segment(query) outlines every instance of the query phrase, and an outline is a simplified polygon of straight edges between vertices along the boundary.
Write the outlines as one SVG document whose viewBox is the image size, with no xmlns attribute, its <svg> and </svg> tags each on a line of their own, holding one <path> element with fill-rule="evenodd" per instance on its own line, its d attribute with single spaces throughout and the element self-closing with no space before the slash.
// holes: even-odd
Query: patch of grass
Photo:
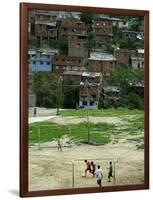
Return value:
<svg viewBox="0 0 153 200">
<path fill-rule="evenodd" d="M 104 109 L 92 110 L 94 109 L 89 110 L 89 115 L 92 116 L 103 117 L 107 116 L 107 117 L 111 116 L 109 117 L 117 116 L 119 117 L 129 115 L 139 115 L 143 114 L 143 110 L 138 110 L 136 109 L 130 110 L 126 108 L 119 108 L 117 109 L 112 108 L 108 109 Z M 62 111 L 61 110 L 60 115 L 65 116 L 72 116 L 85 117 L 87 114 L 87 109 L 78 109 L 80 110 L 72 109 L 68 109 L 70 110 Z"/>
<path fill-rule="evenodd" d="M 48 142 L 58 138 L 60 136 L 68 135 L 73 140 L 77 142 L 81 142 L 81 143 L 88 140 L 88 131 L 87 124 L 86 122 L 77 124 L 65 125 L 61 125 L 56 123 L 42 122 L 36 122 L 38 123 L 33 123 L 29 125 L 29 143 L 38 143 L 39 139 L 39 130 L 40 132 L 40 141 L 43 142 Z M 112 134 L 110 134 L 112 130 L 115 126 L 110 124 L 104 123 L 100 123 L 96 124 L 90 123 L 90 140 L 99 143 L 105 144 L 110 142 L 111 141 L 110 136 Z"/>
<path fill-rule="evenodd" d="M 137 132 L 131 131 L 127 133 L 129 134 L 128 135 L 134 136 L 137 135 Z"/>
<path fill-rule="evenodd" d="M 143 110 L 131 110 L 124 108 L 117 109 L 110 109 L 90 110 L 89 113 L 90 116 L 109 117 L 113 117 L 115 116 L 121 118 L 124 123 L 125 120 L 125 124 L 120 124 L 100 123 L 94 124 L 90 122 L 89 127 L 90 125 L 90 140 L 99 143 L 105 144 L 111 142 L 112 135 L 118 141 L 125 138 L 129 135 L 134 136 L 138 136 L 142 137 L 141 141 L 143 142 L 144 138 L 143 139 L 144 121 L 144 115 Z M 33 123 L 29 125 L 29 143 L 38 143 L 39 139 L 39 129 L 40 131 L 40 142 L 48 142 L 56 139 L 60 136 L 68 135 L 74 142 L 79 143 L 85 143 L 88 139 L 88 129 L 87 122 L 77 124 L 63 125 L 46 121 L 40 122 Z M 86 117 L 87 113 L 87 109 L 81 109 L 77 110 L 73 109 L 68 110 L 59 112 L 61 116 L 69 116 Z M 137 147 L 140 148 L 142 147 Z"/>
<path fill-rule="evenodd" d="M 144 144 L 140 144 L 136 145 L 137 147 L 137 149 L 144 149 Z"/>
</svg>

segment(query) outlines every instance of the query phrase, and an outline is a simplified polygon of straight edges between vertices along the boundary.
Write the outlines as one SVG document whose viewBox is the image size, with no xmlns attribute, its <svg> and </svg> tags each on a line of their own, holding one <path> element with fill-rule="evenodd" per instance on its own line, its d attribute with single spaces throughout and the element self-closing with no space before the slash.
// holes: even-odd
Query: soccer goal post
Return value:
<svg viewBox="0 0 153 200">
<path fill-rule="evenodd" d="M 87 172 L 86 178 L 85 175 L 85 171 L 86 167 L 85 163 L 83 159 L 76 159 L 72 161 L 72 186 L 73 188 L 88 187 L 96 187 L 96 179 L 91 172 Z M 115 160 L 112 158 L 103 158 L 105 159 L 97 158 L 92 158 L 88 159 L 85 159 L 91 163 L 92 160 L 96 166 L 96 170 L 98 165 L 101 167 L 103 176 L 102 181 L 102 185 L 105 186 L 114 186 L 116 182 L 116 160 Z M 112 167 L 113 167 L 112 171 L 113 171 L 110 184 L 109 182 L 108 184 L 109 165 L 110 161 L 112 162 Z"/>
</svg>

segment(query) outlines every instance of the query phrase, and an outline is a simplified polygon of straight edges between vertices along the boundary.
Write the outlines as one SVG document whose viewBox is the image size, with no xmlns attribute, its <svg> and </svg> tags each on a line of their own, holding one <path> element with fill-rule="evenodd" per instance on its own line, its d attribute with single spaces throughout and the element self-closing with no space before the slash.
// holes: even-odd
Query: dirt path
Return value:
<svg viewBox="0 0 153 200">
<path fill-rule="evenodd" d="M 56 116 L 53 118 L 48 120 L 48 121 L 60 124 L 77 124 L 83 122 L 87 122 L 87 118 L 85 117 L 75 117 L 67 116 L 69 117 L 63 116 Z M 127 123 L 118 117 L 96 117 L 90 116 L 89 119 L 90 122 L 95 123 L 104 123 L 119 124 L 123 124 Z"/>
</svg>

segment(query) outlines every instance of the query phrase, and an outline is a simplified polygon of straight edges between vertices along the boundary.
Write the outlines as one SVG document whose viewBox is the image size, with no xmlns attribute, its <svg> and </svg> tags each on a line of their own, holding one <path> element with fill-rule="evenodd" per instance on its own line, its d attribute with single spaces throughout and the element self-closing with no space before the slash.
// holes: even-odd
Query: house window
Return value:
<svg viewBox="0 0 153 200">
<path fill-rule="evenodd" d="M 40 61 L 40 65 L 43 65 L 43 61 Z"/>
<path fill-rule="evenodd" d="M 90 106 L 93 106 L 94 105 L 94 101 L 90 101 Z"/>
<path fill-rule="evenodd" d="M 138 69 L 140 69 L 140 63 L 138 63 L 137 66 Z"/>
<path fill-rule="evenodd" d="M 62 60 L 63 61 L 65 61 L 64 57 Z"/>
<path fill-rule="evenodd" d="M 36 61 L 33 61 L 33 64 L 36 64 Z"/>
<path fill-rule="evenodd" d="M 82 101 L 83 105 L 87 105 L 87 101 L 83 101 L 83 103 Z"/>
<path fill-rule="evenodd" d="M 77 43 L 77 48 L 79 48 L 81 46 L 80 43 Z"/>
<path fill-rule="evenodd" d="M 48 65 L 50 65 L 50 62 L 48 61 L 45 63 Z"/>
<path fill-rule="evenodd" d="M 92 99 L 93 97 L 95 100 L 96 96 L 97 95 L 92 95 Z"/>
</svg>

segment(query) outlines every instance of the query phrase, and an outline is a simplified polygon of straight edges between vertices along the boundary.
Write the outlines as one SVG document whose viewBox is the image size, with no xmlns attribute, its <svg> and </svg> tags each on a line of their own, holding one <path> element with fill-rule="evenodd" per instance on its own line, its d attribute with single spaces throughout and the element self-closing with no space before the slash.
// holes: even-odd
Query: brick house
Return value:
<svg viewBox="0 0 153 200">
<path fill-rule="evenodd" d="M 69 56 L 55 55 L 53 59 L 53 72 L 61 74 L 65 71 L 74 71 L 76 72 L 80 71 L 80 72 L 84 70 L 83 63 L 83 58 L 81 57 Z"/>
<path fill-rule="evenodd" d="M 118 65 L 119 64 L 123 64 L 127 66 L 129 66 L 131 57 L 131 51 L 127 49 L 118 49 L 120 48 L 114 50 L 114 56 L 117 60 Z"/>
<path fill-rule="evenodd" d="M 35 24 L 35 33 L 36 37 L 41 37 L 39 38 L 43 40 L 47 39 L 45 40 L 53 39 L 57 39 L 57 34 L 56 25 L 55 23 L 39 22 L 36 21 Z"/>
<path fill-rule="evenodd" d="M 138 69 L 144 67 L 144 49 L 133 50 L 123 49 L 115 49 L 114 52 L 114 56 L 117 60 L 118 65 L 119 64 L 123 64 L 127 66 L 131 66 L 134 69 Z"/>
<path fill-rule="evenodd" d="M 109 76 L 114 70 L 115 72 L 116 66 L 116 59 L 113 55 L 99 52 L 92 52 L 91 54 L 90 52 L 90 57 L 88 59 L 88 71 L 93 72 L 98 72 L 102 73 L 103 76 Z"/>
<path fill-rule="evenodd" d="M 88 57 L 88 51 L 86 47 L 87 41 L 87 35 L 75 34 L 71 35 L 69 35 L 68 38 L 68 56 L 73 56 L 84 57 Z"/>
<path fill-rule="evenodd" d="M 40 39 L 41 45 L 42 46 L 48 46 L 49 40 L 52 39 L 57 39 L 57 34 L 56 23 L 57 15 L 54 14 L 54 12 L 47 11 L 43 11 L 37 10 L 35 14 L 35 34 L 36 38 Z"/>
<path fill-rule="evenodd" d="M 107 42 L 109 38 L 113 35 L 113 24 L 112 20 L 108 17 L 102 18 L 97 19 L 99 20 L 94 20 L 92 25 L 93 31 L 95 35 L 96 44 L 96 48 L 99 48 L 106 49 Z"/>
<path fill-rule="evenodd" d="M 62 20 L 59 33 L 60 35 L 60 37 L 66 37 L 67 39 L 68 35 L 72 34 L 76 34 L 85 35 L 87 34 L 87 29 L 84 22 L 81 21 L 75 18 L 65 18 L 67 19 L 62 19 Z"/>
<path fill-rule="evenodd" d="M 64 85 L 69 85 L 70 81 L 72 81 L 74 85 L 78 86 L 79 87 L 81 81 L 82 73 L 81 71 L 64 71 L 63 74 L 63 81 Z"/>
</svg>

